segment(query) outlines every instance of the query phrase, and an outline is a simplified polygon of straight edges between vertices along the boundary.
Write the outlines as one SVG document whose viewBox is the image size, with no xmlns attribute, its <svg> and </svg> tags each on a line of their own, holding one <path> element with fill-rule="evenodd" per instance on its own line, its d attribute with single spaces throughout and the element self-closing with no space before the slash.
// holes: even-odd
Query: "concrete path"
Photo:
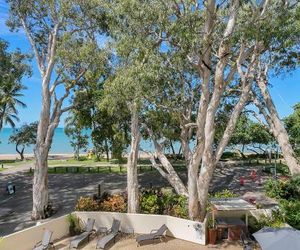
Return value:
<svg viewBox="0 0 300 250">
<path fill-rule="evenodd" d="M 35 224 L 30 219 L 30 215 L 32 207 L 32 175 L 28 174 L 28 170 L 33 164 L 24 164 L 24 165 L 11 168 L 4 171 L 0 172 L 0 207 L 3 209 L 11 209 L 13 212 L 3 218 L 0 218 L 0 236 L 6 235 L 18 231 Z M 97 187 L 100 182 L 103 182 L 102 191 L 118 192 L 126 190 L 126 174 L 113 173 L 73 174 L 49 174 L 49 190 L 50 198 L 54 206 L 59 211 L 53 216 L 56 217 L 72 212 L 74 209 L 76 201 L 80 196 L 92 195 L 97 193 Z M 211 192 L 219 191 L 224 189 L 228 189 L 234 192 L 242 195 L 248 191 L 252 192 L 262 191 L 263 187 L 256 182 L 247 179 L 244 186 L 240 186 L 239 181 L 240 176 L 249 176 L 251 169 L 256 168 L 236 164 L 232 164 L 217 168 L 210 188 Z M 170 187 L 169 183 L 156 171 L 139 173 L 139 180 L 140 186 L 148 188 L 151 184 L 155 187 Z M 6 194 L 6 184 L 10 181 L 16 185 L 16 194 L 10 196 Z M 185 184 L 187 180 L 185 171 L 179 173 Z M 262 181 L 266 180 L 268 176 L 263 174 Z"/>
</svg>

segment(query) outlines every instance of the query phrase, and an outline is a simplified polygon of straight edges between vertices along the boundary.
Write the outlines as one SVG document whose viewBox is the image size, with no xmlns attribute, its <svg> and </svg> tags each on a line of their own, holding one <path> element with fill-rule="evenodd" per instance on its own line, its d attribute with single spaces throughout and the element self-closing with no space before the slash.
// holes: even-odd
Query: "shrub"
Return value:
<svg viewBox="0 0 300 250">
<path fill-rule="evenodd" d="M 98 202 L 89 197 L 80 197 L 77 201 L 75 208 L 76 211 L 95 211 L 99 210 L 99 207 Z"/>
<path fill-rule="evenodd" d="M 239 153 L 230 151 L 227 151 L 223 153 L 221 159 L 237 159 L 241 158 Z"/>
<path fill-rule="evenodd" d="M 277 162 L 276 170 L 277 174 L 287 175 L 291 174 L 290 173 L 288 166 L 284 164 L 278 163 Z M 266 165 L 268 166 L 263 166 L 263 172 L 270 174 L 271 173 L 271 169 L 274 169 L 274 165 Z"/>
<path fill-rule="evenodd" d="M 210 194 L 210 198 L 234 198 L 238 197 L 238 195 L 227 189 L 224 189 L 224 190 L 213 193 L 215 194 Z"/>
<path fill-rule="evenodd" d="M 266 195 L 272 198 L 280 198 L 285 197 L 285 193 L 284 189 L 285 183 L 284 181 L 279 181 L 269 178 L 264 185 L 264 188 Z"/>
<path fill-rule="evenodd" d="M 126 207 L 125 198 L 121 195 L 118 194 L 110 196 L 105 200 L 103 200 L 100 204 L 100 210 L 102 211 L 119 212 L 126 212 Z"/>
<path fill-rule="evenodd" d="M 300 175 L 298 175 L 288 180 L 282 181 L 284 180 L 279 180 L 269 179 L 264 186 L 265 191 L 268 196 L 272 198 L 285 199 L 300 199 Z"/>
<path fill-rule="evenodd" d="M 188 212 L 187 199 L 186 197 L 175 194 L 171 191 L 166 190 L 162 191 L 159 189 L 149 189 L 147 190 L 142 190 L 140 197 L 140 207 L 141 213 L 150 214 L 164 214 L 182 218 L 188 218 Z M 121 195 L 109 195 L 108 193 L 104 193 L 99 200 L 93 199 L 89 197 L 80 197 L 77 202 L 75 209 L 77 211 L 96 211 L 119 212 L 126 212 L 127 206 L 127 201 L 125 196 Z"/>
<path fill-rule="evenodd" d="M 142 213 L 151 214 L 160 214 L 161 210 L 161 201 L 158 196 L 157 194 L 150 193 L 148 194 L 144 194 L 141 199 L 140 208 L 141 206 L 141 211 Z"/>
<path fill-rule="evenodd" d="M 286 182 L 286 192 L 288 195 L 287 199 L 293 198 L 294 199 L 300 199 L 300 175 L 295 175 L 297 176 L 294 176 L 289 180 Z"/>
<path fill-rule="evenodd" d="M 286 222 L 287 223 L 293 227 L 299 230 L 300 228 L 300 201 L 292 199 L 293 200 L 281 200 L 280 203 L 280 208 L 283 214 L 284 218 Z"/>
<path fill-rule="evenodd" d="M 255 217 L 251 216 L 249 218 L 249 229 L 250 233 L 253 233 L 258 231 L 264 227 L 271 227 L 275 228 L 282 227 L 285 221 L 284 216 L 281 212 L 280 210 L 276 210 L 272 211 L 272 216 L 270 217 L 263 215 L 262 214 L 258 220 L 257 221 Z"/>
<path fill-rule="evenodd" d="M 69 232 L 70 236 L 76 235 L 80 233 L 82 230 L 80 224 L 79 218 L 74 214 L 69 214 L 67 217 L 67 219 L 69 223 Z"/>
<path fill-rule="evenodd" d="M 188 217 L 188 211 L 187 198 L 183 196 L 177 196 L 175 200 L 176 203 L 172 206 L 172 208 L 169 212 L 168 214 L 172 216 L 179 217 L 179 218 L 183 218 L 187 219 Z"/>
</svg>

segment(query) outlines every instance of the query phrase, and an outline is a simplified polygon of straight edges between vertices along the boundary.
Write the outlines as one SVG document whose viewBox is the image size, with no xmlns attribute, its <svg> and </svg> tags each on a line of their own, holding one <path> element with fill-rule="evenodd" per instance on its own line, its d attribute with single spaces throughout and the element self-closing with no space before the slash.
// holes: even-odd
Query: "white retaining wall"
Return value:
<svg viewBox="0 0 300 250">
<path fill-rule="evenodd" d="M 32 250 L 34 245 L 38 242 L 42 240 L 44 229 L 49 229 L 47 230 L 53 231 L 52 240 L 59 239 L 68 234 L 69 230 L 69 225 L 66 216 L 63 216 L 58 218 L 50 220 L 46 222 L 39 225 L 28 228 L 23 230 L 3 237 L 0 241 L 0 250 Z"/>
<path fill-rule="evenodd" d="M 193 221 L 165 215 L 128 214 L 126 213 L 100 212 L 73 212 L 85 222 L 88 218 L 95 218 L 95 228 L 100 227 L 105 227 L 110 228 L 112 224 L 113 218 L 121 220 L 121 231 L 126 233 L 129 229 L 133 229 L 135 233 L 140 234 L 149 233 L 153 229 L 157 229 L 165 223 L 168 228 L 167 235 L 173 237 L 184 240 L 203 245 L 205 245 L 206 239 L 206 221 L 203 223 Z M 68 229 L 69 225 L 66 216 L 61 216 L 63 217 L 56 218 L 36 226 L 31 227 L 21 231 L 11 234 L 0 239 L 0 250 L 31 250 L 35 244 L 41 240 L 43 236 L 44 228 L 53 231 L 52 241 L 56 240 L 68 235 Z"/>
<path fill-rule="evenodd" d="M 205 246 L 206 238 L 206 221 L 203 223 L 193 221 L 174 217 L 166 215 L 159 215 L 137 214 L 118 213 L 106 212 L 75 212 L 76 215 L 85 221 L 89 218 L 94 218 L 96 227 L 102 226 L 110 228 L 112 224 L 113 218 L 121 220 L 121 231 L 126 232 L 128 228 L 132 228 L 136 234 L 140 234 L 149 233 L 153 229 L 158 229 L 161 225 L 165 224 L 168 228 L 167 235 L 173 237 L 184 240 L 200 244 Z"/>
</svg>

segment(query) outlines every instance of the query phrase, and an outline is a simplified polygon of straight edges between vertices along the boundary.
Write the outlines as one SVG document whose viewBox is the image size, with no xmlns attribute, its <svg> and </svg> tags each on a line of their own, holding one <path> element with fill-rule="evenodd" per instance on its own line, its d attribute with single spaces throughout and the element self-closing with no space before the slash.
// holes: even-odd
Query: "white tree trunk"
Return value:
<svg viewBox="0 0 300 250">
<path fill-rule="evenodd" d="M 265 116 L 267 122 L 271 129 L 271 131 L 276 139 L 282 151 L 284 159 L 285 159 L 286 163 L 287 164 L 292 175 L 295 175 L 300 173 L 300 166 L 295 156 L 294 150 L 293 149 L 289 141 L 289 137 L 287 132 L 281 120 L 280 119 L 267 87 L 266 83 L 263 79 L 259 79 L 257 82 L 259 88 L 261 92 L 263 98 L 265 102 L 266 107 L 269 113 L 270 119 L 269 119 Z"/>
<path fill-rule="evenodd" d="M 150 160 L 152 161 L 152 165 L 158 170 L 163 177 L 167 179 L 170 184 L 174 189 L 177 194 L 181 195 L 188 196 L 187 190 L 185 186 L 170 162 L 164 154 L 162 147 L 156 140 L 154 137 L 152 130 L 149 128 L 147 128 L 149 135 L 153 142 L 155 149 L 156 154 L 160 162 L 163 167 L 163 169 L 159 169 L 161 168 L 156 164 L 154 159 Z"/>
<path fill-rule="evenodd" d="M 33 198 L 32 219 L 35 220 L 44 219 L 45 217 L 45 213 L 44 209 L 48 204 L 48 197 L 49 199 L 48 190 L 48 162 L 47 164 L 48 150 L 46 149 L 42 149 L 42 147 L 38 147 L 34 150 L 35 158 L 35 166 L 33 182 Z"/>
<path fill-rule="evenodd" d="M 139 129 L 139 122 L 137 108 L 135 103 L 134 103 L 131 108 L 131 146 L 130 151 L 128 156 L 127 169 L 127 183 L 128 203 L 128 207 L 127 209 L 128 213 L 138 213 L 139 211 L 139 196 L 138 183 L 137 164 L 139 148 L 140 138 L 141 140 L 141 135 Z"/>
<path fill-rule="evenodd" d="M 172 165 L 167 158 L 163 153 L 161 149 L 157 148 L 157 144 L 156 147 L 156 153 L 158 157 L 159 160 L 166 171 L 167 173 L 167 175 L 166 175 L 169 182 L 174 189 L 176 193 L 180 195 L 186 196 L 188 195 L 187 190 L 185 186 L 175 170 L 174 169 Z"/>
</svg>

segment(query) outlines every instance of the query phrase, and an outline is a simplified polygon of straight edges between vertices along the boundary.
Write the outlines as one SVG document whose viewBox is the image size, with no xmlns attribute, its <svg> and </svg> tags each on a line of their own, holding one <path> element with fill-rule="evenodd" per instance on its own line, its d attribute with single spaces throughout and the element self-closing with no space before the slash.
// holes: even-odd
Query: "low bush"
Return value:
<svg viewBox="0 0 300 250">
<path fill-rule="evenodd" d="M 188 218 L 187 198 L 183 196 L 175 194 L 172 191 L 168 190 L 163 191 L 158 189 L 159 190 L 148 189 L 150 190 L 143 190 L 141 194 L 141 205 L 140 203 L 142 213 L 151 214 L 164 214 L 182 218 Z"/>
<path fill-rule="evenodd" d="M 285 222 L 297 229 L 300 230 L 300 201 L 298 200 L 292 199 L 290 200 L 281 200 L 280 203 L 280 208 L 282 213 L 284 217 Z"/>
<path fill-rule="evenodd" d="M 239 153 L 238 152 L 228 151 L 226 152 L 224 152 L 221 157 L 221 159 L 240 159 L 241 157 Z"/>
<path fill-rule="evenodd" d="M 182 218 L 188 218 L 188 210 L 187 199 L 186 197 L 175 194 L 171 191 L 167 190 L 163 191 L 159 189 L 145 189 L 141 191 L 140 198 L 140 209 L 141 213 L 150 214 L 164 214 Z M 127 200 L 125 195 L 115 194 L 117 195 L 110 195 L 105 192 L 99 200 L 88 197 L 80 197 L 77 202 L 75 209 L 77 211 L 97 211 L 120 212 L 126 212 L 127 208 Z"/>
<path fill-rule="evenodd" d="M 99 211 L 99 205 L 97 201 L 92 199 L 91 197 L 80 197 L 77 201 L 75 208 L 76 211 Z"/>
<path fill-rule="evenodd" d="M 80 233 L 82 230 L 81 226 L 80 225 L 80 221 L 78 217 L 74 214 L 69 214 L 67 217 L 67 218 L 69 225 L 69 232 L 70 236 L 76 235 Z"/>
<path fill-rule="evenodd" d="M 284 181 L 280 180 L 269 179 L 264 186 L 266 194 L 270 197 L 275 198 L 278 200 L 283 219 L 287 223 L 295 228 L 300 229 L 300 174 L 289 179 Z"/>
<path fill-rule="evenodd" d="M 263 215 L 257 220 L 255 217 L 251 216 L 249 218 L 249 231 L 251 234 L 256 232 L 265 227 L 271 227 L 275 228 L 282 227 L 285 221 L 284 217 L 280 210 L 274 210 L 276 211 L 272 211 L 272 216 L 270 217 Z"/>
<path fill-rule="evenodd" d="M 238 196 L 238 195 L 227 189 L 223 189 L 225 190 L 215 192 L 215 193 L 209 195 L 210 198 L 237 198 Z"/>
<path fill-rule="evenodd" d="M 284 164 L 280 163 L 279 162 L 276 166 L 276 169 L 277 174 L 287 175 L 291 174 L 290 173 L 288 166 Z M 271 169 L 273 169 L 275 168 L 274 165 L 266 165 L 262 167 L 264 168 L 263 169 L 262 171 L 269 174 L 271 173 Z M 274 170 L 272 170 L 274 171 L 276 170 Z"/>
<path fill-rule="evenodd" d="M 158 196 L 157 194 L 146 194 L 141 197 L 140 207 L 142 213 L 149 214 L 160 214 L 161 212 L 161 201 Z"/>
<path fill-rule="evenodd" d="M 125 199 L 122 195 L 118 195 L 118 194 L 116 195 L 108 196 L 106 200 L 105 198 L 99 205 L 99 210 L 103 211 L 118 212 L 126 212 L 126 206 Z"/>
<path fill-rule="evenodd" d="M 300 175 L 297 175 L 290 179 L 286 180 L 278 180 L 270 179 L 265 183 L 264 188 L 267 195 L 272 198 L 283 199 L 287 199 L 285 200 L 292 199 L 300 199 Z"/>
</svg>

